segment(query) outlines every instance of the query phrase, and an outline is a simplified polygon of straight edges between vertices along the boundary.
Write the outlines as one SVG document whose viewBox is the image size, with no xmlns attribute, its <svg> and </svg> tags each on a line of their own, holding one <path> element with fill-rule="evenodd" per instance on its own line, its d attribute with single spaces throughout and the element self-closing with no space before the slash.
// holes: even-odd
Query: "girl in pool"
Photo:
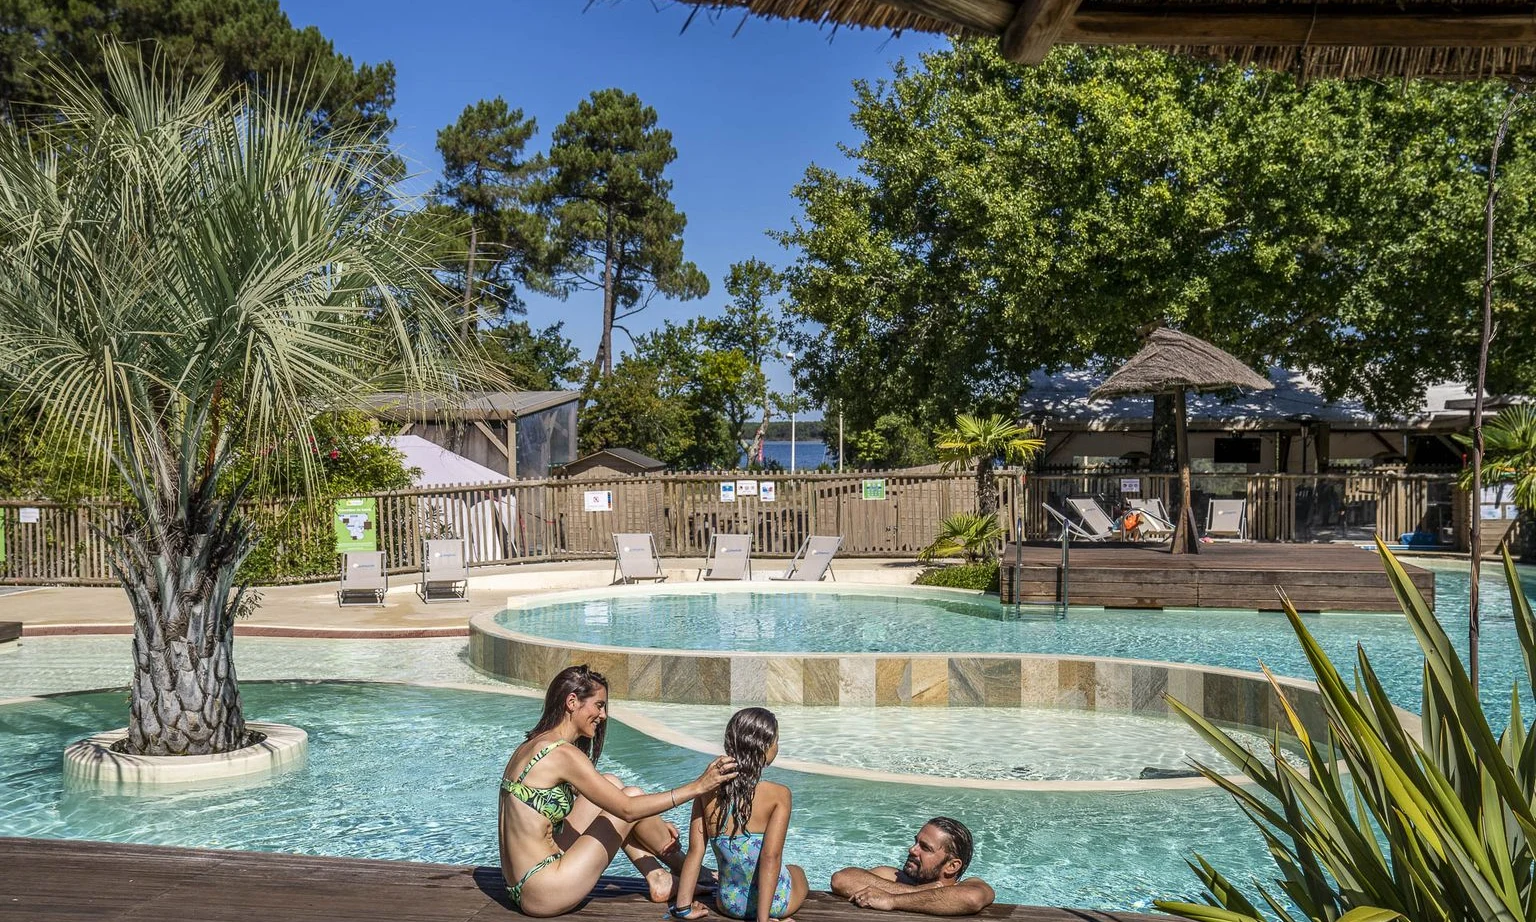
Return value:
<svg viewBox="0 0 1536 922">
<path fill-rule="evenodd" d="M 676 827 L 659 819 L 660 812 L 713 791 L 736 775 L 734 759 L 717 757 L 699 778 L 665 793 L 648 794 L 596 769 L 605 736 L 608 696 L 607 679 L 582 664 L 561 670 L 548 687 L 541 718 L 509 760 L 501 778 L 499 804 L 499 834 L 501 865 L 513 904 L 527 916 L 548 917 L 568 912 L 583 902 L 621 846 L 647 880 L 653 902 L 673 900 L 674 874 L 683 863 Z"/>
<path fill-rule="evenodd" d="M 718 887 L 716 900 L 719 911 L 732 918 L 751 921 L 786 920 L 801 906 L 808 893 L 808 882 L 802 867 L 781 863 L 792 806 L 791 791 L 781 784 L 760 780 L 761 772 L 778 754 L 778 725 L 775 716 L 765 708 L 751 707 L 736 712 L 724 732 L 726 757 L 735 759 L 736 775 L 716 790 L 704 793 L 694 801 L 690 824 L 690 846 L 677 889 L 678 894 L 693 894 L 702 869 L 706 840 L 711 844 L 717 860 Z M 685 908 L 674 904 L 669 911 L 676 919 L 698 919 L 708 914 L 706 906 L 695 901 Z"/>
</svg>

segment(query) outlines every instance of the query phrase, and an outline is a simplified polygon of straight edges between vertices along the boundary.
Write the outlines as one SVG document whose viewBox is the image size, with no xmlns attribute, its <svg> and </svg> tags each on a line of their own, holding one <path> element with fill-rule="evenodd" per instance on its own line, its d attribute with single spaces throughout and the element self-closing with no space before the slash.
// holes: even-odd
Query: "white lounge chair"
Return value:
<svg viewBox="0 0 1536 922">
<path fill-rule="evenodd" d="M 615 581 L 628 584 L 641 580 L 665 581 L 668 576 L 662 571 L 656 546 L 651 533 L 615 533 L 613 537 L 616 552 L 615 563 Z"/>
<path fill-rule="evenodd" d="M 1206 536 L 1246 539 L 1246 501 L 1242 499 L 1212 499 L 1209 504 L 1207 525 L 1205 530 Z"/>
<path fill-rule="evenodd" d="M 771 577 L 775 580 L 806 581 L 820 581 L 827 575 L 831 575 L 834 582 L 837 580 L 831 570 L 831 564 L 834 556 L 840 549 L 843 539 L 839 536 L 808 536 L 782 576 Z"/>
<path fill-rule="evenodd" d="M 1160 498 L 1128 500 L 1130 509 L 1141 514 L 1143 521 L 1138 530 L 1144 536 L 1158 540 L 1170 538 L 1177 529 Z"/>
<path fill-rule="evenodd" d="M 722 534 L 716 533 L 712 535 L 705 567 L 700 570 L 698 580 L 749 580 L 751 576 L 751 535 Z"/>
<path fill-rule="evenodd" d="M 1078 535 L 1090 541 L 1100 542 L 1121 536 L 1120 524 L 1116 521 L 1092 498 L 1068 498 L 1066 501 L 1070 510 L 1079 518 L 1081 525 L 1077 530 Z"/>
<path fill-rule="evenodd" d="M 463 539 L 435 539 L 423 541 L 421 581 L 417 585 L 417 592 L 424 602 L 443 601 L 467 601 L 467 573 Z"/>
<path fill-rule="evenodd" d="M 337 596 L 338 605 L 384 605 L 387 588 L 387 572 L 384 552 L 344 552 Z"/>
</svg>

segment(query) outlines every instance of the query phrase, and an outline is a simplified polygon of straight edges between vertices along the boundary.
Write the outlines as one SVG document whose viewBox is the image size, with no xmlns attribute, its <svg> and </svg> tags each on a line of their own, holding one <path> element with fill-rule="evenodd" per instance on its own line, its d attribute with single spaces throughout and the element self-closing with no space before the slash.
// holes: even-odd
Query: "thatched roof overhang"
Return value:
<svg viewBox="0 0 1536 922">
<path fill-rule="evenodd" d="M 900 32 L 914 31 L 999 38 L 1002 55 L 1019 63 L 1038 64 L 1056 43 L 1153 46 L 1216 61 L 1228 61 L 1293 72 L 1308 77 L 1431 77 L 1469 79 L 1536 74 L 1536 2 L 1507 0 L 1462 4 L 1431 0 L 1398 0 L 1395 4 L 1346 0 L 1252 0 L 1242 3 L 1195 0 L 811 0 L 684 0 L 698 6 L 719 10 L 741 7 L 756 15 Z"/>
<path fill-rule="evenodd" d="M 1134 395 L 1174 393 L 1181 390 L 1198 392 L 1239 388 L 1251 390 L 1270 390 L 1274 385 L 1227 352 L 1199 338 L 1165 328 L 1157 328 L 1148 335 L 1142 349 L 1092 392 L 1093 399 Z"/>
</svg>

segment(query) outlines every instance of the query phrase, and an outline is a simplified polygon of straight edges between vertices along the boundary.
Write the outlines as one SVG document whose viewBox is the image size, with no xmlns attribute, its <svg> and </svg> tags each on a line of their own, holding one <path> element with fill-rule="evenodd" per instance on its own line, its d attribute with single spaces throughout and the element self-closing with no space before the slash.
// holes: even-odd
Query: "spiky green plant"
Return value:
<svg viewBox="0 0 1536 922">
<path fill-rule="evenodd" d="M 1260 758 L 1177 701 L 1172 705 L 1219 753 L 1236 763 L 1257 787 L 1244 787 L 1201 765 L 1202 774 L 1230 792 L 1260 830 L 1280 871 L 1279 892 L 1256 884 L 1268 909 L 1283 922 L 1381 922 L 1400 917 L 1416 922 L 1536 919 L 1536 814 L 1536 737 L 1529 733 L 1520 712 L 1518 682 L 1512 695 L 1510 725 L 1496 737 L 1452 643 L 1397 560 L 1377 539 L 1387 574 L 1425 656 L 1421 740 L 1406 732 L 1363 650 L 1358 651 L 1355 686 L 1351 689 L 1286 600 L 1285 611 L 1317 678 L 1329 726 L 1326 740 L 1312 736 L 1288 704 L 1285 713 L 1307 763 L 1304 771 L 1277 757 L 1270 762 Z M 1204 904 L 1158 901 L 1160 909 L 1200 922 L 1244 922 L 1263 918 L 1258 908 L 1217 869 L 1198 856 L 1191 866 L 1205 885 Z M 1502 555 L 1528 680 L 1536 688 L 1536 625 L 1507 547 Z"/>
<path fill-rule="evenodd" d="M 1526 513 L 1536 514 L 1536 404 L 1525 403 L 1506 407 L 1490 420 L 1484 430 L 1485 452 L 1485 483 L 1512 483 L 1514 503 Z M 1470 488 L 1471 475 L 1469 471 L 1464 473 L 1460 483 L 1464 488 Z M 1464 445 L 1471 445 L 1470 436 L 1458 435 L 1455 440 Z"/>
<path fill-rule="evenodd" d="M 944 470 L 960 470 L 974 466 L 977 480 L 977 512 L 983 515 L 994 515 L 998 508 L 998 491 L 993 464 L 999 460 L 1010 463 L 1023 464 L 1033 458 L 1044 446 L 1044 441 L 1036 437 L 1031 427 L 1019 424 L 1000 414 L 984 417 L 961 413 L 953 428 L 938 433 L 934 443 Z"/>
<path fill-rule="evenodd" d="M 474 372 L 450 312 L 435 291 L 431 257 L 379 192 L 391 152 L 338 130 L 320 138 L 303 111 L 247 91 L 217 92 L 213 76 L 190 81 L 164 62 L 121 47 L 106 48 L 106 90 L 70 69 L 53 74 L 54 119 L 29 134 L 0 123 L 0 400 L 36 413 L 42 425 L 120 476 L 131 498 L 123 528 L 112 538 L 112 563 L 135 617 L 128 750 L 145 754 L 203 754 L 237 749 L 248 741 L 232 655 L 233 618 L 254 601 L 235 574 L 254 544 L 253 528 L 237 506 L 250 473 L 296 446 L 308 465 L 316 414 L 352 406 L 380 387 L 449 393 Z"/>
<path fill-rule="evenodd" d="M 995 516 L 969 513 L 956 513 L 943 520 L 932 544 L 918 552 L 920 559 L 926 560 L 959 557 L 971 562 L 994 558 L 1005 535 Z"/>
</svg>

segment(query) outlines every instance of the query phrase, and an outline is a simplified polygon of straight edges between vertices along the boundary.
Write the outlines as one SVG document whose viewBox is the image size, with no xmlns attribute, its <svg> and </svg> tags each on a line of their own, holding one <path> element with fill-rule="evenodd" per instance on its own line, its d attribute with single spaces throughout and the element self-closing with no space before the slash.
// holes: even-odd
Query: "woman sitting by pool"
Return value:
<svg viewBox="0 0 1536 922">
<path fill-rule="evenodd" d="M 657 816 L 669 808 L 712 791 L 736 775 L 734 759 L 716 758 L 698 779 L 667 792 L 648 794 L 596 769 L 605 734 L 608 696 L 607 679 L 583 665 L 564 668 L 549 685 L 541 718 L 509 760 L 500 783 L 499 830 L 501 865 L 513 904 L 527 915 L 545 917 L 566 913 L 583 902 L 621 846 L 647 880 L 653 902 L 667 901 L 675 891 L 673 874 L 682 864 L 677 829 Z"/>
<path fill-rule="evenodd" d="M 734 758 L 738 773 L 716 791 L 706 792 L 694 801 L 690 823 L 690 849 L 679 880 L 678 894 L 693 894 L 701 872 L 706 839 L 716 854 L 718 873 L 717 907 L 730 918 L 760 922 L 786 919 L 802 905 L 808 893 L 807 877 L 800 866 L 781 864 L 792 806 L 791 792 L 784 785 L 760 780 L 761 772 L 778 754 L 778 725 L 775 716 L 765 708 L 749 707 L 735 713 L 729 722 L 725 734 L 725 756 Z M 685 908 L 674 904 L 669 911 L 676 919 L 698 919 L 708 914 L 706 906 L 695 901 Z"/>
</svg>

